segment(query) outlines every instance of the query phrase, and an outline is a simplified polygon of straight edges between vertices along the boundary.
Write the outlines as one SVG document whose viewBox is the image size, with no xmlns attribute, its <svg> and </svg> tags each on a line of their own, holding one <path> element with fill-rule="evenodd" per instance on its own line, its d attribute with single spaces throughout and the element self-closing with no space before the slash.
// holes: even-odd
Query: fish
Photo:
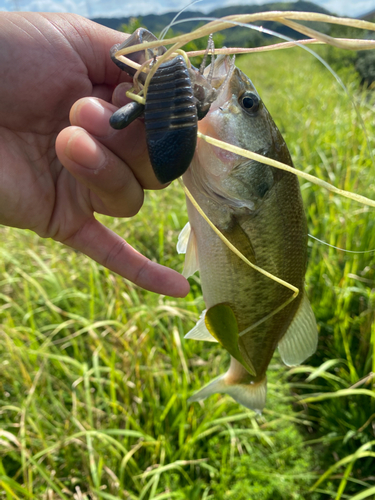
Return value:
<svg viewBox="0 0 375 500">
<path fill-rule="evenodd" d="M 313 354 L 317 348 L 318 332 L 315 317 L 304 289 L 305 276 L 307 265 L 307 226 L 299 184 L 296 175 L 241 156 L 212 145 L 200 138 L 191 164 L 183 177 L 183 182 L 205 214 L 218 230 L 252 263 L 298 288 L 299 292 L 296 298 L 278 312 L 272 313 L 294 295 L 291 290 L 257 271 L 240 259 L 219 237 L 199 213 L 187 196 L 188 223 L 180 234 L 176 251 L 186 254 L 183 275 L 189 277 L 199 269 L 204 302 L 206 307 L 196 325 L 184 338 L 218 342 L 232 355 L 228 371 L 211 382 L 189 398 L 190 402 L 200 401 L 215 393 L 227 394 L 240 404 L 261 413 L 266 403 L 267 383 L 266 370 L 277 347 L 284 363 L 289 366 L 297 365 Z M 215 60 L 211 84 L 219 92 L 205 118 L 200 121 L 199 129 L 201 133 L 293 166 L 292 158 L 282 136 L 249 77 L 236 67 L 229 56 L 220 56 Z M 203 74 L 209 75 L 212 68 L 208 66 Z"/>
</svg>

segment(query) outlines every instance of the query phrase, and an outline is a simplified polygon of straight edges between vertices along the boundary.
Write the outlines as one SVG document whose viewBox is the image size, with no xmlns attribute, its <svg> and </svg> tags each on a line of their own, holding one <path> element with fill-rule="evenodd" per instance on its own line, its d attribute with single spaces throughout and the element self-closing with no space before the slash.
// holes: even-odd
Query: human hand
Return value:
<svg viewBox="0 0 375 500">
<path fill-rule="evenodd" d="M 111 104 L 113 88 L 120 82 L 130 81 L 109 58 L 109 48 L 128 36 L 99 25 L 79 16 L 68 14 L 0 13 L 0 65 L 3 75 L 0 81 L 0 223 L 8 226 L 31 229 L 43 237 L 50 237 L 84 253 L 106 267 L 148 290 L 174 296 L 185 296 L 189 289 L 188 283 L 179 273 L 151 261 L 137 252 L 120 237 L 95 219 L 94 212 L 119 217 L 129 217 L 137 213 L 143 202 L 143 189 L 158 189 L 162 187 L 156 179 L 148 158 L 143 125 L 139 120 L 123 131 L 115 131 L 108 126 L 109 117 L 117 107 Z M 114 94 L 114 103 L 119 106 L 123 104 L 117 90 Z"/>
</svg>

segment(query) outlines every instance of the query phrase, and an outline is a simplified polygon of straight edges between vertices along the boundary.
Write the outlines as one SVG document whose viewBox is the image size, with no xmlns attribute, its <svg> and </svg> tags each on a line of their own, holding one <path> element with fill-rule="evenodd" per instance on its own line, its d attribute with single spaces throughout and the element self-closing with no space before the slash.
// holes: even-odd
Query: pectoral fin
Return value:
<svg viewBox="0 0 375 500">
<path fill-rule="evenodd" d="M 249 359 L 245 360 L 242 354 L 241 354 L 238 342 L 238 324 L 234 313 L 229 304 L 217 304 L 207 310 L 205 317 L 205 324 L 208 330 L 215 339 L 238 361 L 246 368 L 251 375 L 255 376 L 256 374 L 254 367 Z"/>
<path fill-rule="evenodd" d="M 201 315 L 197 323 L 194 328 L 187 333 L 184 338 L 187 339 L 191 339 L 205 341 L 214 342 L 218 342 L 216 338 L 214 338 L 208 330 L 205 324 L 205 318 L 206 310 L 204 310 Z"/>
<path fill-rule="evenodd" d="M 185 261 L 184 265 L 183 276 L 187 278 L 192 275 L 199 270 L 199 264 L 198 257 L 197 244 L 195 234 L 191 227 L 189 221 L 184 227 L 181 232 L 178 238 L 177 248 L 177 252 L 181 254 L 185 253 Z"/>
<path fill-rule="evenodd" d="M 191 231 L 191 227 L 190 222 L 187 222 L 183 229 L 181 231 L 178 237 L 177 248 L 176 246 L 178 254 L 186 254 L 188 243 L 189 238 Z"/>
<path fill-rule="evenodd" d="M 283 337 L 278 344 L 279 352 L 284 363 L 289 366 L 297 365 L 301 363 L 316 351 L 318 339 L 318 332 L 315 317 L 306 294 L 304 294 L 296 314 L 291 324 Z"/>
</svg>

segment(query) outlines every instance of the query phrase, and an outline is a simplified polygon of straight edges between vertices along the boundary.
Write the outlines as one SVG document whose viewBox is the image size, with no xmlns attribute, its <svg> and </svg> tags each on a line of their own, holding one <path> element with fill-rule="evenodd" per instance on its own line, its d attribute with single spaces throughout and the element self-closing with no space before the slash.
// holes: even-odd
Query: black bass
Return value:
<svg viewBox="0 0 375 500">
<path fill-rule="evenodd" d="M 186 252 L 184 275 L 189 276 L 199 269 L 204 299 L 207 309 L 186 338 L 219 342 L 232 355 L 229 370 L 195 394 L 189 401 L 198 401 L 216 393 L 227 393 L 241 404 L 251 409 L 261 411 L 266 402 L 266 371 L 277 345 L 284 362 L 288 365 L 299 364 L 317 349 L 317 328 L 313 312 L 304 291 L 304 279 L 307 262 L 307 228 L 297 176 L 215 147 L 200 139 L 192 163 L 183 177 L 185 184 L 207 216 L 231 243 L 252 263 L 298 288 L 300 292 L 298 297 L 277 313 L 271 314 L 293 294 L 291 290 L 254 270 L 228 248 L 187 199 L 189 222 L 179 237 L 178 249 L 180 253 Z M 215 63 L 212 84 L 219 92 L 206 117 L 200 122 L 199 131 L 207 135 L 291 165 L 292 161 L 285 142 L 249 78 L 231 63 L 229 57 L 219 57 Z"/>
</svg>

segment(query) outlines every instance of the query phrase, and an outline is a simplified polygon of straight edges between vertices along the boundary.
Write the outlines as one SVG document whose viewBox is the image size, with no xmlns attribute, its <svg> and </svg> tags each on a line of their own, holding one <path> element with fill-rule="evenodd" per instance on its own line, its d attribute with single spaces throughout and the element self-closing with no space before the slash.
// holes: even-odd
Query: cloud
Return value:
<svg viewBox="0 0 375 500">
<path fill-rule="evenodd" d="M 367 13 L 374 9 L 374 0 L 363 0 L 353 1 L 353 0 L 345 2 L 341 0 L 319 0 L 315 2 L 330 11 L 339 15 L 349 16 L 356 17 Z"/>
</svg>

